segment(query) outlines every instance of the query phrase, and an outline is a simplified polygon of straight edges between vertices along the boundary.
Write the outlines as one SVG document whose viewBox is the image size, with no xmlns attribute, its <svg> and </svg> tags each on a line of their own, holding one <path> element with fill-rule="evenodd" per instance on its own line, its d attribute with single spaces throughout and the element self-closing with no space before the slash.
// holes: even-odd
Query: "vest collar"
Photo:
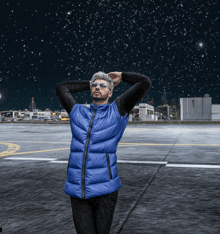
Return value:
<svg viewBox="0 0 220 234">
<path fill-rule="evenodd" d="M 99 110 L 104 111 L 108 108 L 110 104 L 108 102 L 107 104 L 97 105 L 96 106 L 96 110 L 98 111 Z M 95 105 L 92 103 L 90 103 L 90 108 L 93 112 L 95 108 Z"/>
</svg>

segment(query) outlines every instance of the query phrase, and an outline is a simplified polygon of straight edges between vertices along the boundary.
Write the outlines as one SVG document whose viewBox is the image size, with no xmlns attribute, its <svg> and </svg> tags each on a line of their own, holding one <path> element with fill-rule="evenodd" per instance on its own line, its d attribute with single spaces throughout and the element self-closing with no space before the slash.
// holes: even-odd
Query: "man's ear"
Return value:
<svg viewBox="0 0 220 234">
<path fill-rule="evenodd" d="M 109 99 L 111 97 L 113 93 L 111 92 L 113 91 L 109 91 Z"/>
</svg>

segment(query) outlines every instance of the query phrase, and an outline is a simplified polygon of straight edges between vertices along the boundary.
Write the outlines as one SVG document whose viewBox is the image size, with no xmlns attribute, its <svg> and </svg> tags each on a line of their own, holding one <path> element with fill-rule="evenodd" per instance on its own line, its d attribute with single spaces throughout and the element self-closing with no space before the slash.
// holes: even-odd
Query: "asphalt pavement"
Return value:
<svg viewBox="0 0 220 234">
<path fill-rule="evenodd" d="M 212 125 L 198 124 L 193 125 L 179 124 L 172 125 L 142 124 L 128 125 L 117 148 L 118 170 L 122 185 L 119 191 L 112 227 L 110 233 L 125 234 L 134 233 L 177 234 L 204 234 L 202 233 L 220 234 L 220 125 Z M 0 125 L 0 164 L 1 178 L 0 189 L 1 193 L 0 200 L 1 207 L 0 212 L 0 230 L 4 233 L 43 233 L 47 234 L 54 233 L 76 233 L 72 217 L 70 202 L 70 197 L 63 192 L 66 176 L 71 137 L 70 126 L 63 124 L 36 124 L 9 123 Z"/>
</svg>

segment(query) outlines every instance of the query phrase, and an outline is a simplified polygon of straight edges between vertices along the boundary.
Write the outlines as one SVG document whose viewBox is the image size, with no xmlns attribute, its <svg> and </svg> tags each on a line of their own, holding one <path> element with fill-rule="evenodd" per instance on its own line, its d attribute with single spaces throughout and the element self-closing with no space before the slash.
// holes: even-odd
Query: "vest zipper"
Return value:
<svg viewBox="0 0 220 234">
<path fill-rule="evenodd" d="M 97 107 L 95 104 L 95 110 L 92 116 L 89 127 L 88 135 L 86 144 L 85 148 L 83 161 L 82 176 L 82 199 L 85 199 L 85 170 L 86 162 L 86 158 L 88 147 L 90 136 L 91 129 L 94 117 L 96 112 L 96 107 Z"/>
</svg>

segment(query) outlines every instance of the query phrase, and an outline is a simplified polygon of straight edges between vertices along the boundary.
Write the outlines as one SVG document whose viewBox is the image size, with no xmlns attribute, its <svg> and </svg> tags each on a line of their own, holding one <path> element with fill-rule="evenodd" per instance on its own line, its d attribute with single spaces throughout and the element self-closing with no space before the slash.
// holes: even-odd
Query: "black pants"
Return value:
<svg viewBox="0 0 220 234">
<path fill-rule="evenodd" d="M 73 197 L 69 197 L 71 198 L 71 203 L 74 223 L 78 234 L 109 234 L 111 227 L 115 208 L 117 200 L 118 191 L 115 191 L 115 192 L 105 195 L 88 199 L 81 199 Z"/>
</svg>

